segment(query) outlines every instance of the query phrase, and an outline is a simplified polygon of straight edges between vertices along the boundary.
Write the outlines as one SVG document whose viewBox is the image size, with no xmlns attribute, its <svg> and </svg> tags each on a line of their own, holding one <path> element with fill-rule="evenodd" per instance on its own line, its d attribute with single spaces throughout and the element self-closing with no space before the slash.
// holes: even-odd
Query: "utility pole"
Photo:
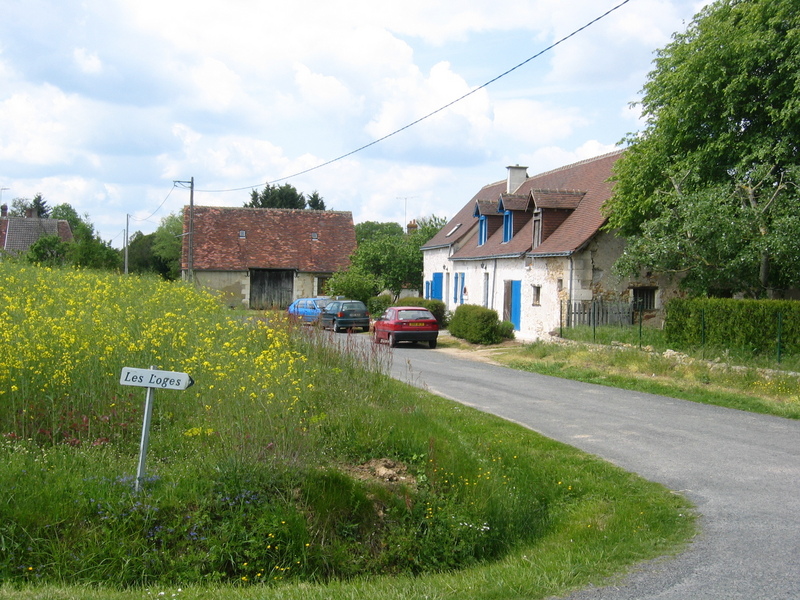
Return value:
<svg viewBox="0 0 800 600">
<path fill-rule="evenodd" d="M 129 271 L 128 270 L 128 262 L 129 254 L 128 256 L 129 234 L 129 221 L 130 215 L 126 213 L 125 243 L 124 241 L 124 274 L 127 275 Z"/>
<path fill-rule="evenodd" d="M 190 282 L 194 282 L 193 265 L 193 228 L 194 206 L 193 198 L 194 190 L 194 179 L 192 176 L 189 181 L 174 181 L 175 184 L 181 184 L 188 185 L 190 190 L 189 217 L 188 231 L 186 235 L 188 239 L 187 266 L 187 278 Z"/>
</svg>

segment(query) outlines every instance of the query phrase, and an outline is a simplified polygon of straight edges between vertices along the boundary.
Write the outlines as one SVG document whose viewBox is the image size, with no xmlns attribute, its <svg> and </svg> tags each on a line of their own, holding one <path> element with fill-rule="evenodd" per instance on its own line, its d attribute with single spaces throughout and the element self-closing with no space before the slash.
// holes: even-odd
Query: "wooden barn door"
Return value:
<svg viewBox="0 0 800 600">
<path fill-rule="evenodd" d="M 286 309 L 293 299 L 294 271 L 253 269 L 250 272 L 250 309 L 263 310 L 275 308 Z"/>
</svg>

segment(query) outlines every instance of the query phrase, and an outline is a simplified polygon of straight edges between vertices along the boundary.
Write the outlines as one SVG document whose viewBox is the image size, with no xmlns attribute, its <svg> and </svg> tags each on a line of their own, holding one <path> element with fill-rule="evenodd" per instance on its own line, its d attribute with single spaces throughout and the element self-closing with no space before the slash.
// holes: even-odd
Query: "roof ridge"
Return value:
<svg viewBox="0 0 800 600">
<path fill-rule="evenodd" d="M 585 159 L 566 165 L 540 173 L 538 173 L 526 179 L 526 181 L 554 173 L 574 168 L 575 167 L 606 158 L 614 155 L 623 153 L 626 149 L 624 147 L 616 150 L 593 157 Z"/>
<path fill-rule="evenodd" d="M 286 208 L 268 207 L 264 208 L 260 207 L 231 206 L 209 205 L 204 205 L 194 204 L 194 210 L 206 208 L 210 209 L 241 210 L 273 211 L 276 212 L 295 212 L 305 214 L 325 213 L 344 214 L 352 214 L 352 211 L 334 210 L 322 210 L 306 209 Z M 185 204 L 184 209 L 190 208 L 188 204 Z"/>
</svg>

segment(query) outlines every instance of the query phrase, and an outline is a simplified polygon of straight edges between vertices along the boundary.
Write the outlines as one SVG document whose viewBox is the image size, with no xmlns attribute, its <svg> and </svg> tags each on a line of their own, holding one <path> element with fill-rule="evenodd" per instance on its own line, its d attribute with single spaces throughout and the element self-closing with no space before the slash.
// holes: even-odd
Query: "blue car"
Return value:
<svg viewBox="0 0 800 600">
<path fill-rule="evenodd" d="M 304 323 L 317 323 L 323 308 L 332 300 L 328 297 L 324 297 L 306 298 L 302 298 L 294 301 L 287 309 L 288 314 L 292 317 L 296 318 Z"/>
</svg>

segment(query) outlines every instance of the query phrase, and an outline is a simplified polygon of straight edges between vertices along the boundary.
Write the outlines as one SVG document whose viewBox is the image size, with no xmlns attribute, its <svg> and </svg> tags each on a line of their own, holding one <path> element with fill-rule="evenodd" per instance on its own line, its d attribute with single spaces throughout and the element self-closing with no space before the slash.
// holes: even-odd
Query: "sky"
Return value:
<svg viewBox="0 0 800 600">
<path fill-rule="evenodd" d="M 307 195 L 317 190 L 329 210 L 350 211 L 355 221 L 405 222 L 434 215 L 449 219 L 484 185 L 505 179 L 507 165 L 524 165 L 532 175 L 614 150 L 623 137 L 643 127 L 636 103 L 656 53 L 709 1 L 695 0 L 630 0 L 549 51 L 545 49 L 619 5 L 624 0 L 307 0 L 303 2 L 259 0 L 0 0 L 0 200 L 6 204 L 41 193 L 50 207 L 67 203 L 91 221 L 102 239 L 121 249 L 126 232 L 152 233 L 164 217 L 181 212 L 191 196 L 185 183 L 193 179 L 195 205 L 243 206 L 253 189 L 288 183 Z"/>
</svg>

